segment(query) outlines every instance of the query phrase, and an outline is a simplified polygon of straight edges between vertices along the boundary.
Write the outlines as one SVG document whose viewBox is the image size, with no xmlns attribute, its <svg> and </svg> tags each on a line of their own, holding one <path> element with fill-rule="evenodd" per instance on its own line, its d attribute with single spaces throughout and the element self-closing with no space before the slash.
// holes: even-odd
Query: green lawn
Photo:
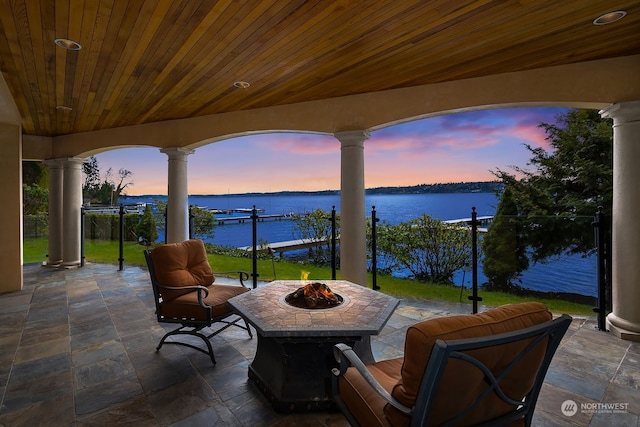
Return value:
<svg viewBox="0 0 640 427">
<path fill-rule="evenodd" d="M 428 284 L 407 279 L 402 279 L 378 274 L 377 282 L 380 287 L 381 292 L 398 297 L 410 297 L 420 299 L 468 303 L 471 307 L 471 303 L 467 298 L 471 293 L 470 289 L 465 288 L 461 296 L 460 287 L 445 285 Z M 332 276 L 330 267 L 323 267 L 284 260 L 258 260 L 258 272 L 260 280 L 270 281 L 276 279 L 299 279 L 307 272 L 309 279 L 328 279 Z M 539 301 L 546 305 L 552 312 L 593 316 L 593 307 L 557 299 L 545 299 L 521 297 L 506 293 L 479 291 L 483 300 L 481 304 L 493 306 L 526 301 Z M 85 255 L 87 262 L 118 264 L 119 254 L 118 242 L 91 240 L 85 240 Z M 240 258 L 222 255 L 208 255 L 213 271 L 227 271 L 244 270 L 250 273 L 252 269 L 252 260 L 248 258 Z M 24 263 L 46 262 L 47 238 L 24 239 Z M 134 242 L 124 242 L 124 264 L 145 266 L 143 247 Z M 368 281 L 371 285 L 371 275 Z"/>
</svg>

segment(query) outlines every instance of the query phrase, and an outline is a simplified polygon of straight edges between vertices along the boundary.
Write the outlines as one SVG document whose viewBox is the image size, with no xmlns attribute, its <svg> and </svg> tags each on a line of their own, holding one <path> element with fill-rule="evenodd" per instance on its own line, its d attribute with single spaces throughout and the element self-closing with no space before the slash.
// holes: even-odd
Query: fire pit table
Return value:
<svg viewBox="0 0 640 427">
<path fill-rule="evenodd" d="M 398 299 L 343 280 L 322 280 L 340 299 L 339 305 L 321 309 L 295 307 L 286 302 L 287 296 L 304 286 L 319 281 L 303 280 L 275 281 L 229 300 L 229 304 L 257 330 L 258 340 L 255 357 L 249 368 L 249 378 L 254 381 L 278 412 L 290 412 L 328 410 L 334 409 L 331 394 L 331 368 L 336 366 L 333 354 L 333 345 L 342 342 L 350 344 L 365 362 L 373 361 L 370 345 L 370 336 L 379 334 L 399 303 Z"/>
</svg>

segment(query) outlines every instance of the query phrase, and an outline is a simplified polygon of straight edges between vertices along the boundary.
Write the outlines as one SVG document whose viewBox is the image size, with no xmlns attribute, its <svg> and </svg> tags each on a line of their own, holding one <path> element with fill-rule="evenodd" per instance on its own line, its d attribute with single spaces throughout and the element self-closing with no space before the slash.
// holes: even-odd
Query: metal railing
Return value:
<svg viewBox="0 0 640 427">
<path fill-rule="evenodd" d="M 532 218 L 524 219 L 514 218 L 520 221 L 527 221 L 528 227 L 537 231 L 540 235 L 544 235 L 544 227 L 549 226 L 552 230 L 560 221 L 580 222 L 580 227 L 594 229 L 594 240 L 593 251 L 596 255 L 597 265 L 597 273 L 593 278 L 593 285 L 596 290 L 594 311 L 598 317 L 598 329 L 606 330 L 606 315 L 611 306 L 610 298 L 611 292 L 611 247 L 610 218 L 605 215 L 602 209 L 598 209 L 594 217 L 564 218 Z M 118 217 L 117 228 L 114 226 L 114 218 L 103 218 L 101 222 L 92 216 L 88 230 L 86 226 L 86 213 L 82 209 L 82 244 L 81 253 L 83 266 L 85 257 L 84 248 L 84 238 L 91 237 L 96 238 L 109 236 L 106 241 L 114 238 L 114 227 L 118 231 L 119 249 L 119 269 L 122 270 L 124 265 L 124 240 L 133 240 L 127 233 L 127 224 L 126 213 L 121 205 Z M 482 301 L 481 293 L 480 273 L 482 261 L 480 257 L 481 238 L 479 234 L 480 223 L 477 219 L 475 208 L 471 209 L 471 219 L 466 222 L 471 230 L 471 246 L 472 258 L 469 268 L 471 272 L 472 282 L 468 298 L 472 303 L 472 313 L 478 313 L 478 303 Z M 380 289 L 377 282 L 378 270 L 377 224 L 380 220 L 373 205 L 371 212 L 371 257 L 372 289 Z M 253 286 L 256 287 L 259 275 L 258 268 L 258 212 L 254 206 L 251 213 L 252 223 L 252 272 Z M 331 212 L 331 277 L 335 280 L 338 267 L 337 258 L 336 217 L 335 205 Z M 27 218 L 25 224 L 31 222 L 31 226 L 24 225 L 36 237 L 45 230 L 46 226 L 41 219 Z M 193 214 L 190 209 L 189 218 L 189 235 L 193 236 Z M 517 239 L 518 235 L 505 237 Z M 486 224 L 482 223 L 484 233 Z"/>
</svg>

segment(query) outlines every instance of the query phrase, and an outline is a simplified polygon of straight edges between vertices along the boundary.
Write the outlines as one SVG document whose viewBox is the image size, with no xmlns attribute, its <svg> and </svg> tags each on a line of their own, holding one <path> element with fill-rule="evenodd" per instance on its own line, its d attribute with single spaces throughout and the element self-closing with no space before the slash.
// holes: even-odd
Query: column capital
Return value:
<svg viewBox="0 0 640 427">
<path fill-rule="evenodd" d="M 632 101 L 630 102 L 625 102 L 613 104 L 603 109 L 598 113 L 604 118 L 614 118 L 614 124 L 626 123 L 640 121 L 640 101 Z"/>
<path fill-rule="evenodd" d="M 170 147 L 166 148 L 160 149 L 160 152 L 166 154 L 171 159 L 181 159 L 179 160 L 185 159 L 188 155 L 193 154 L 196 150 L 183 147 Z"/>
<path fill-rule="evenodd" d="M 369 138 L 369 131 L 365 130 L 355 130 L 353 131 L 347 131 L 337 132 L 333 134 L 335 138 L 339 140 L 342 144 L 342 146 L 362 146 L 364 141 Z"/>
<path fill-rule="evenodd" d="M 50 168 L 62 168 L 63 164 L 61 160 L 63 159 L 55 158 L 53 159 L 47 159 L 43 161 L 44 164 Z"/>
<path fill-rule="evenodd" d="M 46 159 L 43 162 L 46 164 L 67 163 L 83 163 L 85 160 L 85 158 L 79 157 L 62 157 L 58 158 L 54 158 Z"/>
<path fill-rule="evenodd" d="M 52 165 L 56 164 L 56 163 L 63 166 L 64 167 L 79 167 L 83 164 L 85 160 L 84 158 L 76 157 L 70 157 L 66 158 L 58 158 L 46 160 L 45 162 L 47 165 L 51 164 Z M 50 163 L 46 163 L 47 162 L 52 162 Z"/>
</svg>

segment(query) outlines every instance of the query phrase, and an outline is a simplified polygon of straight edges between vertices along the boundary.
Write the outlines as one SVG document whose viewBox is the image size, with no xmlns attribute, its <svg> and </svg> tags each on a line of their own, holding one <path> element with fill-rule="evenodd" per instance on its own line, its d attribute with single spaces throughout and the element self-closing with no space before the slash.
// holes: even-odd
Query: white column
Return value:
<svg viewBox="0 0 640 427">
<path fill-rule="evenodd" d="M 173 147 L 160 150 L 168 155 L 168 186 L 167 219 L 166 230 L 168 243 L 174 243 L 181 242 L 188 239 L 188 223 L 189 219 L 188 212 L 188 167 L 187 156 L 193 153 L 194 150 L 178 147 Z"/>
<path fill-rule="evenodd" d="M 62 258 L 62 267 L 79 267 L 81 259 L 81 226 L 82 188 L 82 158 L 68 158 L 61 160 L 63 167 L 63 201 Z"/>
<path fill-rule="evenodd" d="M 367 287 L 366 232 L 365 201 L 364 166 L 364 141 L 370 137 L 367 130 L 336 132 L 334 136 L 341 142 L 341 182 L 340 205 L 340 278 Z"/>
<path fill-rule="evenodd" d="M 43 162 L 48 166 L 49 174 L 48 224 L 49 229 L 48 236 L 48 260 L 46 264 L 50 266 L 57 266 L 61 264 L 63 259 L 63 165 L 59 159 L 53 159 Z"/>
<path fill-rule="evenodd" d="M 621 338 L 640 342 L 640 269 L 637 265 L 640 261 L 640 222 L 638 218 L 640 211 L 640 169 L 637 164 L 640 157 L 640 100 L 612 105 L 600 112 L 603 117 L 613 118 L 614 123 L 613 162 L 613 200 L 612 225 L 612 311 L 607 318 L 608 329 L 615 335 Z"/>
</svg>

